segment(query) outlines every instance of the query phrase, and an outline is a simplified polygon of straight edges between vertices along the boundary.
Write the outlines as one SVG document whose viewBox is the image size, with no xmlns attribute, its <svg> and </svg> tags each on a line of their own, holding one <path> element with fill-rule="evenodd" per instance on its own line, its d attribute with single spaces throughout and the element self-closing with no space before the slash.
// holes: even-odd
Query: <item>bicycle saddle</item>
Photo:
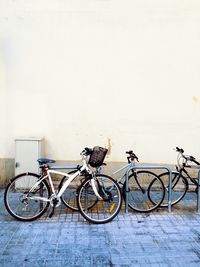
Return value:
<svg viewBox="0 0 200 267">
<path fill-rule="evenodd" d="M 37 160 L 40 166 L 41 165 L 51 163 L 55 163 L 56 161 L 51 159 L 45 158 L 40 158 Z"/>
</svg>

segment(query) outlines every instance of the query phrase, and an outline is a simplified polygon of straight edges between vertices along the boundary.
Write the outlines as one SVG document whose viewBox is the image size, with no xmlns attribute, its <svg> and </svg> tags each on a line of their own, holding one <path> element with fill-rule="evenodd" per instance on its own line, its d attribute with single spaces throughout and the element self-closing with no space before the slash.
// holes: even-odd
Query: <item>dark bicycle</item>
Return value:
<svg viewBox="0 0 200 267">
<path fill-rule="evenodd" d="M 186 168 L 191 168 L 191 164 L 200 165 L 200 164 L 193 156 L 189 155 L 184 155 L 184 150 L 181 148 L 176 147 L 176 152 L 178 152 L 177 161 L 176 171 L 172 171 L 172 201 L 171 205 L 175 205 L 176 204 L 182 200 L 186 194 L 189 189 L 190 191 L 190 186 L 194 186 L 195 188 L 194 192 L 197 193 L 198 191 L 198 181 L 197 177 L 192 177 L 190 173 L 188 172 Z M 162 180 L 165 186 L 165 191 L 167 192 L 163 201 L 160 206 L 163 207 L 167 207 L 168 205 L 168 194 L 169 188 L 168 184 L 169 178 L 169 172 L 165 172 L 159 175 L 159 176 Z M 155 181 L 152 181 L 150 187 L 153 186 L 153 185 Z M 152 203 L 157 203 L 152 199 L 151 199 Z"/>
</svg>

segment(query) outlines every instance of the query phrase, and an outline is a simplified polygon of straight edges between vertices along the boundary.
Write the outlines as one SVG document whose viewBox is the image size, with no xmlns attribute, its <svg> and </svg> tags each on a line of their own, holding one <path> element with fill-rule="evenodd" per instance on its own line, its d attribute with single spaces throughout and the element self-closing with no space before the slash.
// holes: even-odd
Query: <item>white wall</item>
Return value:
<svg viewBox="0 0 200 267">
<path fill-rule="evenodd" d="M 117 161 L 124 160 L 124 150 L 133 148 L 143 162 L 175 163 L 176 155 L 171 149 L 176 146 L 181 146 L 188 152 L 200 158 L 200 22 L 200 1 L 196 0 L 109 0 L 37 0 L 0 0 L 0 110 L 1 114 L 0 127 L 0 157 L 14 157 L 14 138 L 21 136 L 43 136 L 46 141 L 46 155 L 58 159 L 79 159 L 79 152 L 85 146 L 108 145 L 109 141 L 112 147 L 108 160 Z"/>
</svg>

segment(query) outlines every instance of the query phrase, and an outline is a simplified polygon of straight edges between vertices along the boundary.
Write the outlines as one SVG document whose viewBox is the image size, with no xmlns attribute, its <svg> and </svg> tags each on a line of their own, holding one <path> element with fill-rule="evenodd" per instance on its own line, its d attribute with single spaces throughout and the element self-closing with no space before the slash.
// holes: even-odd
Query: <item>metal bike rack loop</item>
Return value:
<svg viewBox="0 0 200 267">
<path fill-rule="evenodd" d="M 198 169 L 199 170 L 198 173 L 198 181 L 197 196 L 197 213 L 200 213 L 200 166 L 191 166 L 192 169 Z"/>
<path fill-rule="evenodd" d="M 200 213 L 200 169 L 198 172 L 198 184 L 197 199 L 197 213 Z"/>
<path fill-rule="evenodd" d="M 151 165 L 153 166 L 145 165 L 136 165 L 129 168 L 127 173 L 126 176 L 126 201 L 125 212 L 128 213 L 128 181 L 129 173 L 132 169 L 136 170 L 137 169 L 164 169 L 168 171 L 169 175 L 169 183 L 168 200 L 168 212 L 171 213 L 171 203 L 172 185 L 172 170 L 169 168 L 165 166 L 161 166 Z M 199 184 L 200 182 L 200 170 L 199 172 Z"/>
</svg>

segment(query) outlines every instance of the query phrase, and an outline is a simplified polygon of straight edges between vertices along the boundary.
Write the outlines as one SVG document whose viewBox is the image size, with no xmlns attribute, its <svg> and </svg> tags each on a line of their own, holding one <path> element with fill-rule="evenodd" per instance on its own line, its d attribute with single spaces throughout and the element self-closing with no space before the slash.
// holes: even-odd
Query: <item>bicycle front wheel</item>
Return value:
<svg viewBox="0 0 200 267">
<path fill-rule="evenodd" d="M 79 210 L 83 217 L 90 222 L 96 224 L 105 223 L 109 222 L 116 217 L 119 212 L 121 208 L 122 202 L 121 191 L 119 186 L 116 181 L 112 178 L 106 175 L 99 174 L 91 179 L 88 179 L 83 182 L 78 192 L 78 196 L 77 201 Z M 95 182 L 92 185 L 92 180 Z M 98 196 L 98 201 L 96 200 Z"/>
<path fill-rule="evenodd" d="M 138 212 L 149 212 L 155 210 L 162 202 L 164 198 L 165 192 L 164 185 L 162 181 L 155 173 L 148 171 L 137 171 L 139 172 L 134 172 L 129 176 L 128 181 L 128 206 L 132 209 Z M 123 188 L 123 194 L 125 201 L 126 199 L 126 183 L 125 181 Z M 152 181 L 154 181 L 153 187 L 149 187 Z"/>
<path fill-rule="evenodd" d="M 12 179 L 6 188 L 4 196 L 4 203 L 6 208 L 10 215 L 19 220 L 24 221 L 31 221 L 36 219 L 43 215 L 50 204 L 44 200 L 50 197 L 50 190 L 48 185 L 45 180 L 41 181 L 37 187 L 32 190 L 32 188 L 38 180 L 40 176 L 32 173 L 26 174 L 21 174 Z"/>
</svg>

